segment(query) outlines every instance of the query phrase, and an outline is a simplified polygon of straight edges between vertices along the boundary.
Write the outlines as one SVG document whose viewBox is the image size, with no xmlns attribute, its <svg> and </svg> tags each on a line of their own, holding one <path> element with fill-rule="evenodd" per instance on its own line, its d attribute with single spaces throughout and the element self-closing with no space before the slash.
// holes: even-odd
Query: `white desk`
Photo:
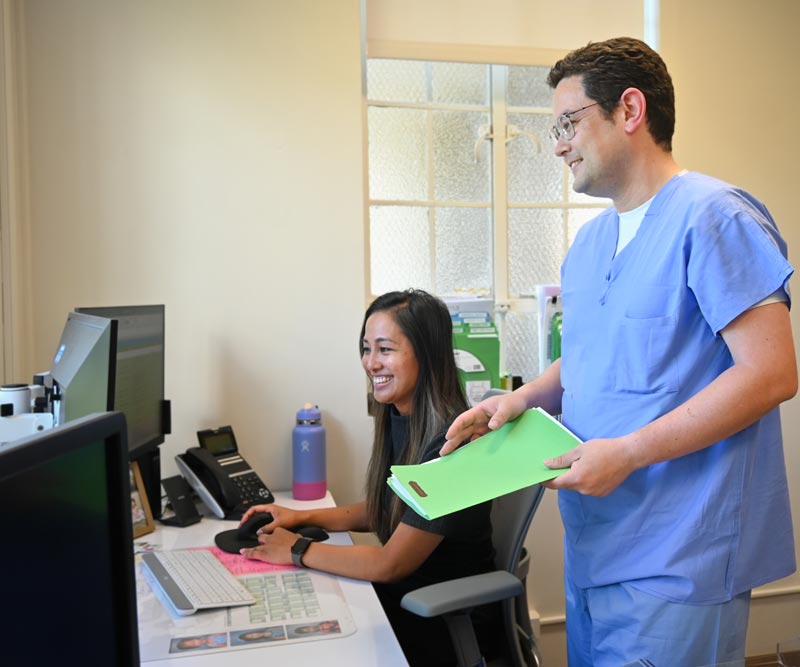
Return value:
<svg viewBox="0 0 800 667">
<path fill-rule="evenodd" d="M 380 665 L 384 667 L 409 667 L 371 583 L 339 577 L 339 582 L 358 630 L 353 635 L 322 641 L 311 641 L 284 645 L 272 644 L 236 651 L 188 655 L 143 663 L 161 667 L 217 667 L 234 665 L 238 667 L 264 667 L 264 665 L 323 664 L 329 667 L 342 666 Z M 147 543 L 157 548 L 172 549 L 214 545 L 214 537 L 218 532 L 235 527 L 237 522 L 223 521 L 205 515 L 201 522 L 185 529 L 158 525 L 156 531 L 135 540 L 136 544 Z M 276 503 L 292 508 L 333 506 L 334 502 L 330 494 L 318 501 L 295 501 L 289 492 L 275 492 Z M 330 543 L 346 545 L 352 543 L 347 533 L 331 533 Z"/>
</svg>

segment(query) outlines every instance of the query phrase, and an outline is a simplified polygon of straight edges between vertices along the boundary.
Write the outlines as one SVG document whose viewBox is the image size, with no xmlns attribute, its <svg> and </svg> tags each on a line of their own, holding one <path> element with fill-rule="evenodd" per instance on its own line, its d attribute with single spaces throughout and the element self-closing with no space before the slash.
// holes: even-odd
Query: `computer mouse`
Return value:
<svg viewBox="0 0 800 667">
<path fill-rule="evenodd" d="M 272 513 L 266 512 L 254 514 L 237 528 L 237 537 L 241 540 L 258 540 L 257 530 L 263 526 L 273 521 Z"/>
<path fill-rule="evenodd" d="M 308 525 L 306 526 L 301 526 L 294 529 L 295 532 L 314 541 L 324 541 L 329 538 L 329 534 L 322 528 L 315 526 Z"/>
</svg>

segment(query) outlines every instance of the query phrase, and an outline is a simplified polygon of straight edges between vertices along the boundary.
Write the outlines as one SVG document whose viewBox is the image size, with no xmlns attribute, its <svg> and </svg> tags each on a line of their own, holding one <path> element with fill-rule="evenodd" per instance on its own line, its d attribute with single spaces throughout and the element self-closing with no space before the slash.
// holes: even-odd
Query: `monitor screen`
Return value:
<svg viewBox="0 0 800 667">
<path fill-rule="evenodd" d="M 128 457 L 124 416 L 117 412 L 88 416 L 0 447 L 0 514 L 4 537 L 0 557 L 0 570 L 3 574 L 4 629 L 11 640 L 4 642 L 2 663 L 12 665 L 68 664 L 139 666 L 138 633 Z"/>
<path fill-rule="evenodd" d="M 133 306 L 76 308 L 76 313 L 110 319 L 116 322 L 117 331 L 114 388 L 110 409 L 124 412 L 128 426 L 128 443 L 132 460 L 142 453 L 163 443 L 169 416 L 164 414 L 165 354 L 165 307 L 161 305 Z"/>
<path fill-rule="evenodd" d="M 101 318 L 114 323 L 116 344 L 111 399 L 107 409 L 124 412 L 128 426 L 129 460 L 138 462 L 148 503 L 155 518 L 162 515 L 161 470 L 158 446 L 163 443 L 170 424 L 169 403 L 165 398 L 165 305 L 139 305 L 134 306 L 83 307 L 74 309 L 77 314 Z"/>
<path fill-rule="evenodd" d="M 54 406 L 54 424 L 59 425 L 89 414 L 110 410 L 112 405 L 116 358 L 116 323 L 107 319 L 79 313 L 69 313 L 51 367 L 51 377 L 58 386 L 60 399 Z"/>
</svg>

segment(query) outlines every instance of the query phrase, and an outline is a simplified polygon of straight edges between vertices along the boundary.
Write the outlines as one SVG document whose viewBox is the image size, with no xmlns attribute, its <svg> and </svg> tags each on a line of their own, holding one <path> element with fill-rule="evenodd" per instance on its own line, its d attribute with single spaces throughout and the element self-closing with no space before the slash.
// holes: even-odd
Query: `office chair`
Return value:
<svg viewBox="0 0 800 667">
<path fill-rule="evenodd" d="M 545 488 L 537 484 L 494 499 L 491 514 L 496 571 L 462 578 L 427 586 L 408 593 L 401 599 L 401 607 L 423 617 L 443 616 L 456 652 L 459 667 L 476 667 L 487 664 L 482 658 L 470 616 L 472 609 L 476 606 L 500 601 L 505 637 L 503 656 L 488 663 L 492 667 L 541 667 L 541 657 L 535 642 L 530 621 L 525 585 L 529 566 L 529 555 L 523 545 L 528 530 Z"/>
</svg>

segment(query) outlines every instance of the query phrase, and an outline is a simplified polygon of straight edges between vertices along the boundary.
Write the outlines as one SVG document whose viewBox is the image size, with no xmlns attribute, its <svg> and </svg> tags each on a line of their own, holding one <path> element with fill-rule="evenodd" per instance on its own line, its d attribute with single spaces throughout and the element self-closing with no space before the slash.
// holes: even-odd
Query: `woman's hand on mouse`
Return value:
<svg viewBox="0 0 800 667">
<path fill-rule="evenodd" d="M 260 533 L 259 538 L 259 546 L 251 548 L 247 548 L 241 549 L 240 554 L 249 559 L 260 560 L 269 563 L 279 565 L 292 565 L 291 546 L 299 539 L 297 534 L 283 528 L 276 528 L 269 534 Z"/>
<path fill-rule="evenodd" d="M 253 514 L 268 512 L 272 515 L 273 521 L 258 530 L 259 534 L 273 532 L 277 527 L 290 528 L 301 525 L 302 513 L 279 505 L 269 504 L 262 504 L 250 507 L 243 516 L 240 525 L 247 521 Z"/>
</svg>

